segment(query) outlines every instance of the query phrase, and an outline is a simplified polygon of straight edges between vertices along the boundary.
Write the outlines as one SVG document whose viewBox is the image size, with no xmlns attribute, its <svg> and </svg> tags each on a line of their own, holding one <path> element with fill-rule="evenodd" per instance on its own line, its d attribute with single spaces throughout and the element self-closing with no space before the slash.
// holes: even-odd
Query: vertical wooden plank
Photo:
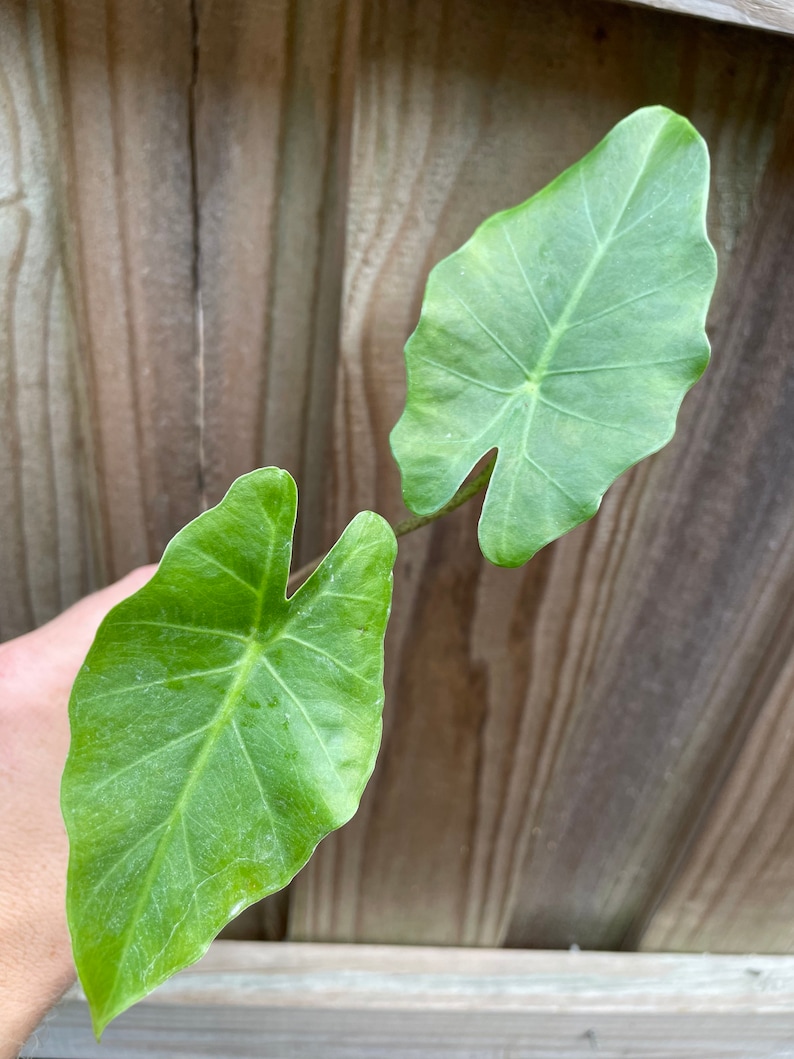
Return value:
<svg viewBox="0 0 794 1059">
<path fill-rule="evenodd" d="M 196 79 L 194 88 L 198 266 L 201 292 L 202 348 L 204 386 L 202 423 L 203 481 L 206 503 L 217 503 L 235 477 L 259 465 L 259 438 L 262 428 L 267 350 L 268 297 L 273 275 L 273 239 L 278 207 L 278 147 L 281 136 L 289 3 L 285 0 L 260 3 L 243 0 L 221 3 L 203 0 L 196 6 Z"/>
<path fill-rule="evenodd" d="M 2 635 L 6 637 L 47 619 L 90 588 L 160 554 L 169 537 L 198 511 L 197 401 L 189 117 L 192 54 L 189 7 L 162 3 L 132 5 L 115 0 L 62 1 L 57 4 L 3 4 L 7 58 L 2 66 L 6 139 L 2 150 L 7 194 L 2 255 L 5 263 L 4 420 L 4 469 L 12 502 L 3 516 L 4 577 Z"/>
<path fill-rule="evenodd" d="M 60 235 L 62 222 L 57 173 L 57 96 L 50 79 L 50 30 L 46 5 L 7 2 L 0 6 L 0 346 L 0 489 L 5 500 L 0 507 L 0 639 L 11 638 L 48 619 L 87 590 L 93 576 L 90 543 L 94 528 L 85 490 L 84 441 L 80 421 L 80 378 L 75 372 L 76 341 Z"/>
<path fill-rule="evenodd" d="M 759 588 L 757 603 L 742 616 L 749 627 L 756 623 L 758 611 L 766 624 L 766 638 L 744 692 L 741 721 L 720 754 L 713 796 L 701 806 L 702 827 L 680 837 L 679 872 L 672 869 L 655 894 L 658 905 L 641 940 L 642 948 L 685 950 L 790 952 L 794 946 L 792 879 L 794 875 L 792 744 L 794 737 L 794 519 L 791 490 L 779 481 L 776 486 L 788 501 L 787 517 L 767 521 L 769 504 L 759 512 L 759 529 L 770 553 L 770 576 Z M 779 478 L 794 449 L 794 371 L 774 367 L 789 360 L 794 340 L 794 282 L 790 265 L 794 231 L 794 92 L 785 119 L 780 126 L 777 145 L 759 199 L 759 208 L 745 239 L 731 276 L 730 308 L 715 337 L 726 355 L 750 361 L 754 381 L 743 397 L 772 420 L 778 453 L 758 448 L 754 477 Z"/>
<path fill-rule="evenodd" d="M 684 458 L 677 468 L 660 459 L 655 498 L 648 493 L 623 562 L 635 571 L 635 585 L 622 591 L 623 620 L 588 689 L 588 714 L 571 734 L 557 767 L 561 781 L 546 796 L 538 839 L 530 845 L 523 869 L 534 886 L 518 899 L 508 939 L 517 943 L 547 937 L 589 945 L 634 944 L 704 810 L 709 806 L 792 645 L 789 622 L 794 561 L 794 494 L 786 472 L 794 439 L 794 377 L 785 344 L 792 328 L 786 279 L 791 230 L 790 151 L 792 126 L 790 103 L 778 121 L 776 147 L 757 199 L 745 248 L 728 261 L 713 326 L 715 353 L 710 375 L 691 403 L 677 446 Z"/>
<path fill-rule="evenodd" d="M 115 579 L 136 564 L 158 558 L 171 535 L 198 512 L 198 375 L 196 358 L 193 265 L 194 252 L 189 111 L 192 70 L 190 4 L 159 1 L 141 5 L 115 0 L 59 0 L 56 13 L 61 98 L 63 102 L 62 165 L 68 193 L 68 240 L 75 287 L 80 348 L 90 405 L 97 497 L 102 519 L 102 577 Z"/>
<path fill-rule="evenodd" d="M 717 367 L 687 406 L 678 443 L 622 480 L 595 521 L 539 555 L 524 572 L 492 570 L 479 560 L 474 536 L 476 512 L 465 509 L 401 547 L 388 652 L 386 737 L 379 765 L 355 822 L 325 842 L 296 885 L 290 929 L 295 938 L 410 942 L 619 945 L 670 855 L 713 753 L 741 710 L 741 696 L 728 685 L 708 694 L 711 680 L 734 659 L 731 675 L 747 675 L 770 626 L 762 620 L 735 652 L 743 608 L 770 571 L 767 548 L 788 501 L 749 487 L 745 445 L 768 444 L 779 477 L 784 443 L 756 404 L 740 417 L 747 379 Z M 794 59 L 788 42 L 668 16 L 600 4 L 442 2 L 421 5 L 382 1 L 366 7 L 358 88 L 335 440 L 335 527 L 360 507 L 371 506 L 393 517 L 400 515 L 399 484 L 388 453 L 387 433 L 400 411 L 404 390 L 401 347 L 417 316 L 425 275 L 434 261 L 461 243 L 488 212 L 521 201 L 587 150 L 614 122 L 639 105 L 662 102 L 690 115 L 712 145 L 715 177 L 711 224 L 724 266 L 728 263 L 769 154 Z M 754 503 L 771 506 L 766 530 L 740 515 Z M 727 567 L 723 549 L 737 547 L 742 567 Z M 729 402 L 738 419 L 733 429 L 718 410 Z M 732 537 L 712 532 L 730 522 Z M 781 357 L 771 373 L 780 382 Z"/>
<path fill-rule="evenodd" d="M 205 1 L 199 6 L 196 140 L 201 284 L 206 388 L 204 434 L 207 500 L 216 502 L 235 476 L 263 463 L 286 467 L 296 477 L 301 493 L 298 554 L 309 559 L 323 544 L 324 475 L 333 402 L 344 235 L 344 211 L 352 114 L 352 90 L 359 16 L 359 0 L 268 2 L 237 0 L 230 4 Z"/>
<path fill-rule="evenodd" d="M 337 350 L 345 228 L 344 215 L 352 122 L 352 96 L 360 10 L 359 0 L 236 0 L 220 3 L 204 0 L 196 8 L 195 151 L 203 381 L 201 438 L 204 502 L 216 503 L 236 476 L 262 464 L 286 467 L 298 481 L 300 500 L 295 560 L 309 559 L 330 542 L 323 520 Z M 288 896 L 281 894 L 246 912 L 225 936 L 280 937 L 284 933 Z"/>
</svg>

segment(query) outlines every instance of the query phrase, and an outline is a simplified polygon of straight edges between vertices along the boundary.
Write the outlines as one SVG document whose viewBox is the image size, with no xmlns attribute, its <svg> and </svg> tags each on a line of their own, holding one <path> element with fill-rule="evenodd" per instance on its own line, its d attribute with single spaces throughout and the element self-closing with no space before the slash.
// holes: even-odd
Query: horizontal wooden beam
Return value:
<svg viewBox="0 0 794 1059">
<path fill-rule="evenodd" d="M 170 981 L 111 1025 L 99 1046 L 93 1039 L 85 1000 L 75 988 L 41 1026 L 22 1053 L 40 1059 L 119 1059 L 143 1052 L 148 1056 L 208 1056 L 307 1059 L 367 1059 L 414 1055 L 429 1059 L 496 1059 L 507 1054 L 527 1059 L 562 1059 L 592 1055 L 700 1059 L 794 1054 L 779 1048 L 794 1039 L 794 957 L 696 956 L 239 942 L 216 942 L 202 961 Z"/>
<path fill-rule="evenodd" d="M 685 14 L 788 34 L 794 34 L 794 4 L 789 0 L 622 0 L 622 2 Z"/>
</svg>

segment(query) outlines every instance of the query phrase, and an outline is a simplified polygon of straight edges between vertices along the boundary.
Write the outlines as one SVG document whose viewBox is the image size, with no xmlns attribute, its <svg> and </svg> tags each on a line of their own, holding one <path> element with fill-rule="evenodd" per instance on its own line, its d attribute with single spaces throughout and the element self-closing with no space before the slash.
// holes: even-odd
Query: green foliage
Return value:
<svg viewBox="0 0 794 1059">
<path fill-rule="evenodd" d="M 296 485 L 286 472 L 271 467 L 239 478 L 220 505 L 199 517 L 172 540 L 152 581 L 107 616 L 75 684 L 70 705 L 72 746 L 63 781 L 62 804 L 71 844 L 67 907 L 76 961 L 98 1034 L 113 1017 L 175 972 L 200 957 L 223 925 L 248 904 L 284 886 L 306 862 L 320 839 L 352 817 L 374 764 L 381 734 L 383 639 L 390 606 L 395 537 L 383 518 L 368 511 L 357 516 L 310 579 L 289 600 L 285 597 L 297 503 Z"/>
<path fill-rule="evenodd" d="M 447 503 L 481 457 L 496 447 L 498 456 L 481 515 L 478 533 L 483 554 L 497 566 L 519 566 L 546 544 L 595 514 L 605 490 L 624 470 L 671 440 L 681 399 L 703 372 L 710 353 L 703 326 L 716 275 L 715 256 L 704 229 L 710 163 L 705 143 L 685 119 L 660 106 L 639 110 L 616 126 L 596 148 L 527 202 L 487 219 L 464 246 L 431 271 L 419 324 L 406 347 L 408 392 L 405 411 L 392 433 L 392 450 L 402 473 L 405 503 L 416 515 L 426 515 Z"/>
<path fill-rule="evenodd" d="M 72 742 L 61 799 L 71 844 L 67 905 L 76 961 L 98 1033 L 121 1011 L 204 952 L 217 931 L 246 905 L 286 885 L 325 835 L 352 816 L 374 764 L 381 732 L 383 648 L 396 546 L 393 530 L 371 511 L 358 515 L 303 588 L 285 598 L 298 496 L 288 473 L 271 467 L 240 478 L 219 506 L 199 517 L 172 541 L 152 582 L 109 614 L 75 684 L 70 707 Z M 418 327 L 407 345 L 407 406 L 391 437 L 407 504 L 417 516 L 435 516 L 469 498 L 491 473 L 456 495 L 464 479 L 487 452 L 498 453 L 479 523 L 483 554 L 498 565 L 515 566 L 595 512 L 606 489 L 622 471 L 670 440 L 681 400 L 709 360 L 704 321 L 715 278 L 715 256 L 704 230 L 709 161 L 704 143 L 685 119 L 658 107 L 639 111 L 622 122 L 588 155 L 528 202 L 485 221 L 466 245 L 432 270 Z"/>
</svg>

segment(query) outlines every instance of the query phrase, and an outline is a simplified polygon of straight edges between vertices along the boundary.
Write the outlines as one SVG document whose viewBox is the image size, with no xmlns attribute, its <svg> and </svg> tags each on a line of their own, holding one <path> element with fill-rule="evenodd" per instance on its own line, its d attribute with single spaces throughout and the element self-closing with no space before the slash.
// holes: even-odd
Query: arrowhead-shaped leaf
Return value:
<svg viewBox="0 0 794 1059">
<path fill-rule="evenodd" d="M 288 473 L 270 467 L 239 478 L 220 505 L 200 516 L 172 540 L 152 581 L 107 616 L 75 684 L 70 705 L 72 744 L 63 782 L 62 805 L 71 844 L 67 904 L 76 962 L 97 1030 L 176 971 L 198 959 L 223 925 L 246 905 L 284 886 L 307 860 L 320 839 L 352 817 L 374 765 L 381 732 L 383 641 L 390 606 L 395 537 L 381 516 L 366 511 L 355 518 L 318 569 L 290 599 L 285 598 L 298 494 Z"/>
<path fill-rule="evenodd" d="M 405 410 L 392 434 L 392 449 L 401 470 L 405 503 L 417 515 L 431 514 L 448 502 L 482 455 L 495 448 L 499 452 L 480 518 L 479 537 L 484 556 L 499 566 L 519 566 L 539 549 L 594 514 L 606 489 L 624 470 L 670 441 L 682 397 L 704 371 L 709 353 L 704 321 L 716 278 L 716 260 L 704 227 L 710 165 L 704 141 L 685 119 L 660 106 L 637 111 L 619 124 L 594 150 L 526 203 L 485 220 L 467 244 L 437 265 L 430 274 L 419 324 L 406 347 L 408 390 Z"/>
</svg>

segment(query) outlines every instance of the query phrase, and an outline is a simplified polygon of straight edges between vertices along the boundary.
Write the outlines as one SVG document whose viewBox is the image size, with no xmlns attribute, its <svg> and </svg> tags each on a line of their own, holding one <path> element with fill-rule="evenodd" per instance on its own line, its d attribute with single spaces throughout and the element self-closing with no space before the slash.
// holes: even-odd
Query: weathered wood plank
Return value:
<svg viewBox="0 0 794 1059">
<path fill-rule="evenodd" d="M 298 885 L 290 923 L 293 937 L 479 943 L 616 945 L 635 938 L 664 893 L 700 812 L 720 799 L 655 925 L 668 946 L 681 903 L 681 944 L 694 947 L 732 922 L 730 948 L 773 937 L 768 905 L 781 897 L 792 857 L 774 829 L 787 793 L 783 761 L 766 811 L 764 779 L 747 771 L 786 730 L 792 538 L 790 375 L 783 347 L 789 325 L 766 298 L 785 298 L 788 165 L 782 150 L 793 128 L 780 114 L 794 64 L 790 40 L 596 2 L 438 0 L 366 4 L 355 112 L 351 103 L 360 10 L 357 0 L 128 5 L 119 0 L 0 3 L 0 438 L 0 483 L 12 501 L 0 511 L 0 636 L 10 636 L 46 618 L 93 584 L 159 554 L 168 536 L 241 472 L 262 461 L 290 466 L 303 493 L 299 551 L 305 558 L 363 506 L 400 516 L 399 487 L 385 441 L 404 394 L 401 347 L 416 318 L 426 271 L 491 211 L 527 197 L 635 106 L 661 100 L 692 116 L 713 147 L 715 183 L 711 219 L 723 272 L 714 323 L 716 365 L 688 403 L 676 447 L 625 477 L 594 521 L 518 573 L 487 568 L 477 552 L 472 509 L 408 541 L 402 550 L 389 643 L 387 729 L 382 760 L 357 821 L 324 844 Z M 327 449 L 345 239 L 347 243 L 332 468 Z M 281 934 L 284 899 L 253 913 L 255 933 Z M 717 891 L 744 856 L 762 872 L 756 895 L 748 871 L 722 900 Z M 764 273 L 765 242 L 741 234 L 749 218 L 777 250 L 778 272 Z M 727 825 L 748 797 L 731 838 Z M 739 771 L 718 794 L 733 761 Z"/>
<path fill-rule="evenodd" d="M 279 205 L 279 147 L 284 109 L 289 2 L 263 3 L 236 0 L 226 5 L 205 0 L 196 5 L 195 42 L 197 64 L 193 93 L 196 209 L 197 279 L 201 289 L 201 344 L 199 354 L 203 383 L 201 398 L 201 481 L 204 505 L 218 503 L 235 477 L 259 465 L 268 352 L 268 303 L 274 263 L 273 247 Z"/>
<path fill-rule="evenodd" d="M 167 984 L 111 1025 L 99 1047 L 92 1037 L 86 1006 L 75 991 L 56 1009 L 22 1053 L 40 1059 L 129 1057 L 145 1049 L 147 1056 L 204 1055 L 275 1057 L 329 1056 L 347 1059 L 415 1054 L 473 1059 L 575 1057 L 589 1055 L 727 1059 L 731 1056 L 783 1057 L 794 1033 L 794 960 L 782 957 L 685 957 L 620 954 L 517 952 L 483 950 L 237 943 L 215 942 L 205 959 Z"/>
<path fill-rule="evenodd" d="M 206 499 L 216 503 L 235 476 L 263 463 L 285 467 L 297 478 L 301 494 L 298 557 L 308 560 L 324 545 L 323 509 L 338 338 L 347 176 L 352 118 L 352 94 L 360 0 L 297 0 L 266 4 L 253 0 L 199 4 L 197 34 L 196 129 L 198 216 L 205 382 L 203 440 Z"/>
<path fill-rule="evenodd" d="M 508 940 L 583 935 L 587 943 L 616 944 L 619 924 L 625 926 L 624 944 L 634 944 L 681 854 L 687 849 L 702 813 L 713 801 L 793 642 L 789 623 L 794 562 L 794 493 L 784 472 L 794 441 L 794 375 L 786 344 L 793 332 L 786 281 L 791 242 L 791 151 L 794 117 L 792 94 L 778 121 L 775 147 L 755 203 L 745 248 L 725 262 L 721 294 L 713 313 L 714 365 L 689 407 L 677 445 L 683 462 L 660 461 L 655 498 L 648 492 L 625 556 L 638 575 L 633 587 L 623 590 L 623 621 L 588 695 L 590 715 L 571 739 L 556 769 L 567 780 L 545 804 L 542 839 L 530 850 L 525 868 L 535 887 L 517 905 Z M 731 948 L 755 950 L 772 942 L 773 931 L 761 932 L 736 930 Z M 745 891 L 748 924 L 769 911 Z M 543 847 L 543 840 L 561 850 L 557 865 Z M 582 849 L 588 843 L 603 844 L 604 854 Z M 610 922 L 617 933 L 601 932 Z"/>
<path fill-rule="evenodd" d="M 193 97 L 198 275 L 201 291 L 201 476 L 204 503 L 217 503 L 236 476 L 260 465 L 282 465 L 295 476 L 301 494 L 295 560 L 306 561 L 328 544 L 323 519 L 341 293 L 347 172 L 352 121 L 352 95 L 360 0 L 287 0 L 266 4 L 253 0 L 218 3 L 205 0 L 198 5 L 195 29 L 196 67 Z M 232 937 L 279 937 L 285 930 L 288 895 L 282 894 L 247 912 L 228 929 Z"/>
<path fill-rule="evenodd" d="M 790 494 L 783 490 L 789 506 L 776 513 L 777 504 L 762 503 L 757 513 L 758 529 L 769 551 L 768 576 L 757 582 L 755 608 L 748 607 L 744 619 L 749 628 L 764 620 L 767 632 L 755 658 L 752 672 L 742 680 L 746 688 L 741 721 L 718 759 L 726 784 L 702 809 L 703 827 L 680 838 L 683 870 L 670 878 L 670 893 L 659 892 L 661 903 L 641 941 L 644 948 L 685 950 L 790 952 L 794 947 L 794 832 L 791 825 L 794 790 L 791 759 L 794 725 L 794 515 Z M 794 345 L 794 278 L 791 267 L 794 235 L 794 90 L 760 197 L 760 207 L 736 257 L 725 318 L 715 333 L 715 340 L 738 373 L 743 360 L 750 361 L 743 375 L 753 374 L 753 384 L 744 387 L 743 398 L 757 414 L 762 406 L 776 450 L 758 444 L 746 472 L 761 481 L 788 460 L 794 444 L 794 372 L 784 367 Z"/>
<path fill-rule="evenodd" d="M 789 514 L 783 455 L 789 442 L 783 418 L 771 423 L 758 404 L 742 404 L 754 381 L 722 364 L 720 352 L 710 376 L 687 403 L 679 441 L 620 482 L 595 521 L 544 552 L 523 572 L 494 570 L 479 560 L 473 510 L 464 509 L 401 546 L 387 659 L 387 722 L 382 757 L 357 819 L 324 843 L 294 889 L 290 936 L 317 940 L 601 946 L 618 946 L 651 895 L 728 733 L 742 712 L 741 683 L 777 617 L 771 605 L 735 648 L 759 583 L 788 575 L 768 546 Z M 726 271 L 769 155 L 794 60 L 788 40 L 602 3 L 400 3 L 385 0 L 366 6 L 358 87 L 335 442 L 334 527 L 364 506 L 400 516 L 399 486 L 386 437 L 401 408 L 404 382 L 400 349 L 416 318 L 425 276 L 432 263 L 461 243 L 488 212 L 520 201 L 587 150 L 618 119 L 639 105 L 661 101 L 691 116 L 711 145 L 715 165 L 711 227 Z M 770 478 L 749 478 L 746 445 L 777 469 Z M 770 352 L 769 378 L 782 379 L 786 356 Z M 711 693 L 711 681 L 731 663 L 735 681 Z M 755 503 L 766 512 L 765 524 L 750 517 Z M 742 564 L 728 564 L 725 555 L 741 554 Z"/>
<path fill-rule="evenodd" d="M 621 0 L 627 2 L 653 8 L 784 33 L 794 34 L 794 10 L 789 0 Z"/>
<path fill-rule="evenodd" d="M 3 3 L 3 83 L 7 131 L 0 150 L 7 191 L 2 241 L 4 314 L 3 445 L 7 495 L 13 497 L 4 514 L 0 635 L 11 636 L 52 616 L 90 588 L 160 554 L 168 538 L 197 510 L 195 421 L 196 406 L 188 106 L 191 60 L 189 18 L 171 5 L 155 4 L 140 10 L 103 0 L 56 4 Z"/>
<path fill-rule="evenodd" d="M 10 75 L 35 94 L 44 76 L 55 82 L 53 116 L 12 99 L 7 110 L 17 132 L 8 135 L 2 170 L 11 182 L 24 164 L 50 197 L 39 227 L 59 253 L 63 243 L 77 332 L 72 355 L 62 357 L 67 385 L 52 385 L 48 408 L 30 403 L 46 382 L 30 356 L 24 361 L 21 402 L 15 364 L 5 359 L 8 382 L 3 388 L 9 472 L 8 494 L 19 498 L 7 510 L 8 585 L 4 637 L 44 620 L 91 586 L 159 555 L 170 536 L 206 503 L 217 501 L 236 475 L 264 462 L 287 464 L 302 484 L 300 533 L 302 555 L 319 549 L 322 540 L 323 470 L 331 415 L 344 231 L 343 224 L 358 2 L 196 4 L 154 4 L 142 9 L 109 0 L 63 3 L 45 6 L 51 41 L 45 62 L 32 18 L 7 38 Z M 53 262 L 37 244 L 33 267 L 42 269 L 41 293 L 31 294 L 32 276 L 22 285 L 23 303 L 15 307 L 16 328 L 46 330 L 42 298 Z M 86 554 L 82 564 L 66 555 L 62 574 L 76 585 L 58 594 L 54 580 L 56 517 Z M 68 486 L 82 451 L 88 469 L 74 504 L 96 512 L 90 533 L 69 506 Z M 80 436 L 49 447 L 42 431 L 68 432 L 68 393 L 84 416 Z M 51 342 L 68 345 L 69 322 L 50 326 Z M 15 269 L 18 239 L 10 227 L 3 245 Z M 15 273 L 7 276 L 5 291 L 18 294 Z M 13 152 L 22 129 L 22 161 Z M 62 185 L 69 193 L 53 214 Z M 41 114 L 50 121 L 42 141 Z M 12 107 L 28 106 L 23 118 Z"/>
<path fill-rule="evenodd" d="M 77 342 L 61 233 L 63 218 L 60 183 L 58 179 L 58 97 L 51 78 L 52 36 L 48 6 L 20 1 L 0 6 L 0 492 L 4 499 L 0 509 L 0 639 L 11 638 L 50 618 L 89 589 L 94 576 L 90 542 L 97 528 L 86 491 L 87 447 L 81 411 L 84 396 L 80 379 L 74 370 Z"/>
<path fill-rule="evenodd" d="M 103 579 L 115 579 L 137 564 L 158 559 L 171 535 L 198 512 L 197 463 L 197 420 L 198 382 L 195 343 L 189 94 L 192 74 L 192 45 L 189 6 L 160 2 L 136 6 L 111 0 L 60 0 L 55 9 L 63 119 L 61 169 L 68 192 L 66 229 L 77 311 L 81 370 L 85 377 L 92 434 L 95 488 L 104 530 L 99 544 Z"/>
</svg>

